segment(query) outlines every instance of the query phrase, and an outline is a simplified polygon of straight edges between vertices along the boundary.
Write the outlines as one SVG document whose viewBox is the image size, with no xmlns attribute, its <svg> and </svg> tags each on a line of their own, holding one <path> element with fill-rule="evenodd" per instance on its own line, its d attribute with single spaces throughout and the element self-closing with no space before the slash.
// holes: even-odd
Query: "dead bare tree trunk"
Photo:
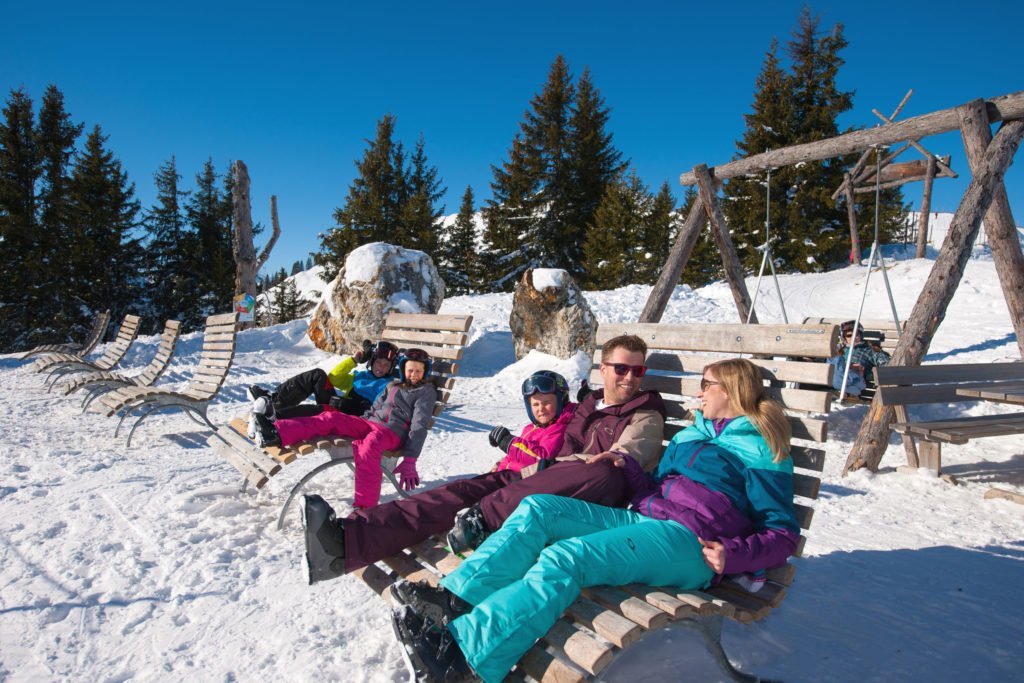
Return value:
<svg viewBox="0 0 1024 683">
<path fill-rule="evenodd" d="M 276 196 L 271 196 L 271 212 L 273 232 L 271 238 L 258 257 L 253 240 L 253 225 L 251 216 L 250 183 L 246 165 L 240 160 L 236 160 L 234 164 L 233 206 L 234 222 L 234 233 L 233 252 L 236 265 L 235 294 L 247 294 L 256 297 L 256 281 L 259 270 L 266 262 L 272 249 L 280 235 L 280 230 L 277 213 Z"/>
<path fill-rule="evenodd" d="M 944 318 L 949 303 L 961 279 L 982 219 L 992 204 L 1005 173 L 1017 150 L 1024 132 L 1024 120 L 1014 120 L 1004 124 L 974 167 L 973 178 L 957 210 L 935 263 L 908 320 L 905 332 L 901 335 L 892 357 L 892 364 L 902 366 L 919 365 L 927 351 L 936 330 Z M 875 471 L 886 449 L 894 412 L 891 407 L 883 407 L 876 395 L 867 413 L 845 464 L 843 474 L 865 467 Z M 961 106 L 958 113 L 962 120 L 977 115 L 977 102 Z M 970 125 L 965 121 L 960 125 L 965 134 Z"/>
</svg>

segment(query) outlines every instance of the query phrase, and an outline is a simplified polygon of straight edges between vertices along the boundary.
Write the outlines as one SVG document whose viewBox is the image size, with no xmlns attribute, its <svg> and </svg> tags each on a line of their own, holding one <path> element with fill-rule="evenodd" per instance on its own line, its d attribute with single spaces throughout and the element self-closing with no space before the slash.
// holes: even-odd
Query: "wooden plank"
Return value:
<svg viewBox="0 0 1024 683">
<path fill-rule="evenodd" d="M 468 331 L 473 319 L 473 315 L 437 314 L 407 314 L 391 312 L 385 320 L 385 329 L 401 328 L 448 331 Z"/>
<path fill-rule="evenodd" d="M 787 586 L 791 585 L 796 571 L 795 566 L 790 563 L 783 565 L 783 566 L 767 570 L 767 579 L 776 583 Z"/>
<path fill-rule="evenodd" d="M 794 360 L 749 358 L 751 362 L 764 370 L 763 375 L 766 380 L 786 381 L 832 387 L 832 366 L 822 361 L 800 361 Z M 649 351 L 645 363 L 649 370 L 669 372 L 682 372 L 700 375 L 707 365 L 722 360 L 724 356 L 712 356 L 701 354 L 671 353 L 658 350 Z M 595 364 L 600 364 L 600 350 L 595 351 Z"/>
<path fill-rule="evenodd" d="M 643 600 L 669 615 L 670 619 L 679 619 L 693 614 L 694 610 L 691 606 L 681 601 L 659 588 L 638 584 L 629 584 L 621 588 L 627 592 Z"/>
<path fill-rule="evenodd" d="M 581 683 L 587 680 L 586 673 L 569 662 L 556 658 L 539 645 L 535 645 L 517 662 L 517 668 L 537 681 L 544 683 Z"/>
<path fill-rule="evenodd" d="M 889 365 L 876 368 L 876 376 L 880 385 L 914 385 L 924 383 L 952 383 L 956 382 L 967 383 L 991 380 L 1024 380 L 1024 363 L 1018 362 L 1006 363 L 983 363 L 903 366 Z"/>
<path fill-rule="evenodd" d="M 1020 504 L 1024 504 L 1024 496 L 1020 493 L 996 487 L 992 487 L 984 495 L 984 499 L 990 500 L 993 499 L 1003 499 Z"/>
<path fill-rule="evenodd" d="M 207 440 L 207 444 L 230 464 L 234 466 L 243 476 L 246 480 L 258 489 L 262 488 L 268 481 L 268 477 L 247 461 L 238 453 L 220 439 L 216 435 L 212 435 Z M 228 428 L 221 428 L 228 432 L 233 431 Z"/>
<path fill-rule="evenodd" d="M 437 586 L 440 577 L 422 565 L 415 561 L 413 557 L 403 552 L 391 557 L 383 559 L 382 562 L 393 570 L 400 576 L 411 582 L 425 582 L 432 586 Z"/>
<path fill-rule="evenodd" d="M 838 327 L 833 325 L 802 325 L 768 324 L 764 325 L 714 324 L 665 325 L 650 323 L 600 324 L 597 333 L 597 345 L 602 344 L 610 338 L 623 334 L 634 334 L 644 339 L 650 349 L 704 351 L 724 353 L 746 353 L 750 354 L 828 358 L 838 354 L 839 334 Z"/>
<path fill-rule="evenodd" d="M 644 601 L 617 588 L 605 586 L 584 588 L 582 594 L 592 600 L 617 612 L 628 619 L 648 630 L 660 628 L 668 622 L 669 618 L 667 614 Z"/>
<path fill-rule="evenodd" d="M 816 499 L 818 495 L 820 484 L 820 480 L 816 477 L 811 476 L 799 473 L 794 473 L 793 478 L 794 495 L 812 499 Z"/>
<path fill-rule="evenodd" d="M 595 675 L 601 672 L 614 659 L 616 648 L 610 643 L 599 640 L 592 635 L 576 627 L 564 619 L 559 619 L 543 637 L 543 641 L 563 652 L 568 659 L 578 666 L 591 674 Z"/>
<path fill-rule="evenodd" d="M 809 528 L 814 512 L 814 508 L 800 503 L 794 503 L 794 512 L 800 528 L 805 529 Z"/>
<path fill-rule="evenodd" d="M 205 322 L 206 325 L 213 325 L 222 324 L 230 322 L 233 323 L 237 321 L 238 313 L 227 313 L 225 314 L 219 314 L 208 316 Z"/>
<path fill-rule="evenodd" d="M 436 346 L 452 345 L 465 346 L 467 334 L 461 331 L 440 331 L 432 332 L 417 330 L 406 330 L 385 328 L 380 339 L 392 342 L 399 346 L 414 347 L 421 343 Z"/>
<path fill-rule="evenodd" d="M 823 470 L 825 459 L 825 451 L 821 449 L 805 447 L 794 444 L 791 448 L 791 457 L 793 461 L 794 467 L 819 472 Z"/>
<path fill-rule="evenodd" d="M 634 642 L 641 635 L 643 630 L 640 626 L 626 618 L 587 599 L 581 597 L 572 603 L 566 611 L 574 619 L 616 645 L 620 647 L 626 647 Z"/>
</svg>

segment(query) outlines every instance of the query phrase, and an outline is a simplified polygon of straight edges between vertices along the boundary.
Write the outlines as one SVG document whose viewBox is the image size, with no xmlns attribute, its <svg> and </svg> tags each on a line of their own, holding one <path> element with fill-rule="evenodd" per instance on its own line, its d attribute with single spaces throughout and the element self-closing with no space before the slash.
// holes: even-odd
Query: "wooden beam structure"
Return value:
<svg viewBox="0 0 1024 683">
<path fill-rule="evenodd" d="M 907 322 L 906 329 L 893 353 L 891 365 L 919 365 L 926 353 L 937 328 L 944 318 L 949 303 L 961 279 L 982 220 L 992 205 L 1005 173 L 1019 147 L 1024 130 L 1024 119 L 1005 122 L 988 146 L 981 145 L 985 152 L 973 167 L 973 178 L 959 205 L 934 265 Z M 866 467 L 875 471 L 888 445 L 888 436 L 894 415 L 892 407 L 884 407 L 876 395 L 863 421 L 842 473 Z M 971 117 L 988 122 L 991 110 L 986 114 L 984 101 L 978 100 L 957 108 L 954 113 L 964 136 L 976 135 L 977 124 L 970 121 Z"/>
<path fill-rule="evenodd" d="M 855 131 L 831 138 L 778 149 L 733 161 L 710 169 L 714 180 L 721 181 L 734 177 L 758 174 L 769 169 L 803 162 L 823 160 L 837 156 L 859 152 L 875 145 L 889 145 L 956 130 L 959 126 L 958 106 L 869 129 Z M 1024 118 L 1024 90 L 985 101 L 989 121 L 994 122 Z M 680 174 L 680 184 L 686 186 L 697 184 L 694 172 Z"/>
</svg>

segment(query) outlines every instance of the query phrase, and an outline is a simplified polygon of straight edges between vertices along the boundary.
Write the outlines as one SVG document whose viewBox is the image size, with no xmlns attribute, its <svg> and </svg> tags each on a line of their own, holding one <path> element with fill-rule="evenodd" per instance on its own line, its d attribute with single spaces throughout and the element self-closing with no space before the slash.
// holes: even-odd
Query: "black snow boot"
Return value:
<svg viewBox="0 0 1024 683">
<path fill-rule="evenodd" d="M 320 495 L 303 496 L 302 521 L 305 532 L 307 580 L 310 585 L 318 582 L 335 578 L 344 574 L 344 538 L 342 521 L 336 519 L 334 511 Z"/>
<path fill-rule="evenodd" d="M 491 533 L 487 527 L 479 503 L 461 511 L 456 516 L 454 526 L 447 536 L 448 545 L 453 553 L 460 554 L 470 550 L 475 550 Z"/>
</svg>

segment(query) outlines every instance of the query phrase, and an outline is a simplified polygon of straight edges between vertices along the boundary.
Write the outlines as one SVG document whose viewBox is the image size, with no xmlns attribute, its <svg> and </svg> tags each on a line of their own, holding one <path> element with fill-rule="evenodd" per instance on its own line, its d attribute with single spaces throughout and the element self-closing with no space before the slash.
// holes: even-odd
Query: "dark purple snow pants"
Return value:
<svg viewBox="0 0 1024 683">
<path fill-rule="evenodd" d="M 621 470 L 604 461 L 590 465 L 579 460 L 557 463 L 523 480 L 518 473 L 506 470 L 455 481 L 412 496 L 355 512 L 343 521 L 345 554 L 344 563 L 347 573 L 392 555 L 435 534 L 447 532 L 453 526 L 455 513 L 478 502 L 489 530 L 496 530 L 527 495 L 544 493 L 569 497 L 609 506 L 621 505 L 624 497 L 624 481 Z"/>
</svg>

